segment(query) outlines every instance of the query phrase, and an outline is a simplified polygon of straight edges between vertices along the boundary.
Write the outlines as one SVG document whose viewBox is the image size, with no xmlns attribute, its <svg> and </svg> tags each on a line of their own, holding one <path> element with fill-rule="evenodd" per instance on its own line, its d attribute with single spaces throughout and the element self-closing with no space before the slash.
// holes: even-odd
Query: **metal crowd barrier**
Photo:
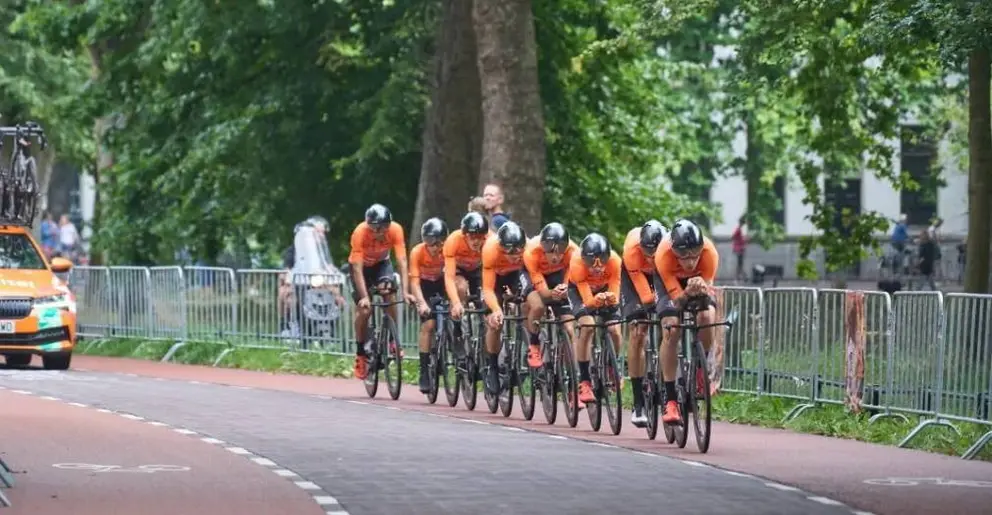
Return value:
<svg viewBox="0 0 992 515">
<path fill-rule="evenodd" d="M 957 432 L 956 421 L 992 425 L 992 295 L 928 292 L 886 292 L 804 288 L 721 287 L 721 315 L 737 309 L 739 323 L 730 331 L 720 335 L 710 357 L 714 370 L 714 382 L 723 391 L 793 398 L 802 402 L 786 416 L 787 421 L 823 404 L 845 405 L 853 412 L 869 411 L 872 422 L 887 417 L 921 416 L 923 421 L 899 444 L 904 446 L 930 426 Z M 75 267 L 68 278 L 77 298 L 79 334 L 85 337 L 175 341 L 166 361 L 186 342 L 210 342 L 227 345 L 215 364 L 237 348 L 271 348 L 342 354 L 354 354 L 353 301 L 343 276 L 309 276 L 272 270 L 195 267 Z M 420 321 L 412 307 L 400 309 L 397 322 L 401 345 L 415 358 Z M 992 440 L 992 427 L 962 456 L 971 459 Z"/>
</svg>

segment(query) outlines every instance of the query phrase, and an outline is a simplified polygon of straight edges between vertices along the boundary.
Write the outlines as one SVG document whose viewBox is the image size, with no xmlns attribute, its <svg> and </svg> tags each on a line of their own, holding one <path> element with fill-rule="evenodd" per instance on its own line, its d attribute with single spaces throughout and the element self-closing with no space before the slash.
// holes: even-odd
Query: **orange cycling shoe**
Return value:
<svg viewBox="0 0 992 515">
<path fill-rule="evenodd" d="M 583 381 L 579 383 L 578 393 L 578 397 L 580 402 L 585 403 L 591 403 L 596 401 L 595 395 L 593 393 L 592 388 L 591 381 Z"/>
<path fill-rule="evenodd" d="M 368 358 L 365 356 L 357 356 L 356 354 L 354 365 L 354 376 L 359 379 L 363 380 L 366 379 L 368 372 Z"/>
<path fill-rule="evenodd" d="M 543 356 L 541 350 L 540 345 L 536 345 L 530 344 L 528 351 L 528 365 L 532 368 L 540 368 L 543 364 Z"/>
<path fill-rule="evenodd" d="M 673 400 L 666 402 L 664 414 L 662 418 L 664 423 L 678 425 L 682 423 L 682 419 L 678 403 Z"/>
</svg>

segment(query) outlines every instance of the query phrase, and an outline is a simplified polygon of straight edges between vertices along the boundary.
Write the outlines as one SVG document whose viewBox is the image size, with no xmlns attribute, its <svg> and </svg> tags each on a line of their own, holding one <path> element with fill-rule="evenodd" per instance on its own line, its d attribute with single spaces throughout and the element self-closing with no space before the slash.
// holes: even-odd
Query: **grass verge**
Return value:
<svg viewBox="0 0 992 515">
<path fill-rule="evenodd" d="M 713 399 L 713 415 L 715 419 L 733 423 L 787 429 L 799 432 L 896 446 L 919 422 L 920 417 L 910 415 L 908 423 L 891 417 L 868 424 L 869 414 L 850 415 L 843 406 L 826 405 L 807 410 L 797 418 L 783 423 L 783 418 L 799 402 L 790 399 L 742 394 L 722 393 Z M 281 348 L 263 349 L 239 348 L 225 355 L 218 366 L 239 369 L 329 377 L 352 378 L 352 358 L 347 356 L 293 351 Z M 910 443 L 910 447 L 937 453 L 959 456 L 991 428 L 979 424 L 955 423 L 961 436 L 944 427 L 927 428 Z M 161 360 L 174 342 L 125 339 L 81 341 L 76 352 L 85 355 Z M 212 365 L 228 346 L 218 344 L 191 342 L 180 348 L 171 361 L 181 364 Z M 418 379 L 417 361 L 405 360 L 403 378 L 405 383 L 416 384 Z M 976 458 L 985 461 L 992 461 L 992 445 L 988 445 Z M 624 405 L 629 407 L 631 400 L 628 380 L 624 394 Z"/>
</svg>

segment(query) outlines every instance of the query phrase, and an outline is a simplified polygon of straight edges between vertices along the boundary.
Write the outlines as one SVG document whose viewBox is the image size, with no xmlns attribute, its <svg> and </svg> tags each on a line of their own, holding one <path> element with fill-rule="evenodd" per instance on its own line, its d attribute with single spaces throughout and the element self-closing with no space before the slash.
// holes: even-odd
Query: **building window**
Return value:
<svg viewBox="0 0 992 515">
<path fill-rule="evenodd" d="M 910 225 L 915 226 L 928 226 L 937 214 L 937 188 L 936 177 L 931 168 L 936 164 L 937 151 L 934 142 L 924 134 L 923 128 L 919 126 L 904 126 L 901 132 L 900 166 L 902 171 L 908 173 L 919 185 L 919 189 L 914 191 L 904 190 L 900 191 L 901 212 L 906 214 Z"/>
<path fill-rule="evenodd" d="M 850 225 L 843 220 L 846 218 L 850 219 L 862 213 L 862 180 L 858 179 L 846 179 L 838 184 L 832 181 L 827 181 L 824 190 L 824 202 L 834 208 L 834 216 L 833 225 L 844 238 L 850 234 Z M 860 275 L 860 262 L 856 262 L 850 269 L 841 272 L 855 276 Z"/>
</svg>

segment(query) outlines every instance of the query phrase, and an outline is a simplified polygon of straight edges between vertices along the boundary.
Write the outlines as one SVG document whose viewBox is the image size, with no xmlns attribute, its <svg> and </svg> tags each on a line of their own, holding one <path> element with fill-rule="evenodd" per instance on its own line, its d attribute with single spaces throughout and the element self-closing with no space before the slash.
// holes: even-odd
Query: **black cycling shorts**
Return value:
<svg viewBox="0 0 992 515">
<path fill-rule="evenodd" d="M 379 283 L 385 281 L 390 283 L 394 288 L 399 286 L 395 282 L 394 269 L 390 260 L 387 259 L 370 266 L 363 266 L 362 272 L 366 288 L 371 298 L 375 286 Z M 352 299 L 356 304 L 361 299 L 357 288 L 354 282 L 353 272 L 348 272 L 348 279 L 352 292 Z"/>
</svg>

